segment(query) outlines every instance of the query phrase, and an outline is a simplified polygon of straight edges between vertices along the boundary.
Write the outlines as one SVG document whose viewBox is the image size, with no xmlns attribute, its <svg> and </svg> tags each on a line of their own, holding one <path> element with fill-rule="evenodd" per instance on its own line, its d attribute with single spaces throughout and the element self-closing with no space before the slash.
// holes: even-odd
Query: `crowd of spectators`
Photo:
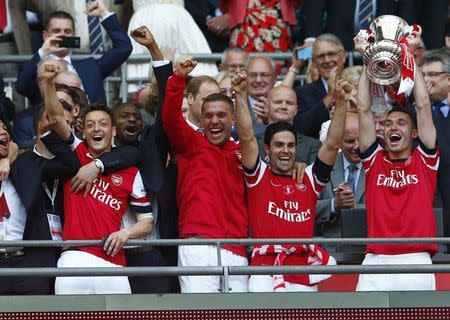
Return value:
<svg viewBox="0 0 450 320">
<path fill-rule="evenodd" d="M 11 1 L 0 1 L 0 54 L 32 54 L 32 58 L 16 67 L 10 64 L 0 72 L 3 78 L 17 77 L 14 94 L 7 97 L 2 80 L 0 86 L 0 240 L 102 240 L 100 246 L 68 248 L 0 248 L 0 267 L 29 267 L 218 266 L 216 246 L 126 247 L 127 239 L 209 238 L 277 238 L 342 237 L 341 212 L 346 209 L 367 208 L 368 237 L 436 237 L 433 207 L 443 208 L 444 236 L 450 236 L 450 141 L 448 118 L 450 98 L 450 46 L 448 2 L 439 0 L 426 6 L 424 1 L 352 0 L 338 1 L 313 0 L 183 1 Z M 377 16 L 393 12 L 410 23 L 421 23 L 422 33 L 415 31 L 405 38 L 415 81 L 410 95 L 400 103 L 388 88 L 372 85 L 360 60 L 347 68 L 347 51 L 365 52 L 369 43 L 356 33 Z M 0 284 L 0 294 L 83 294 L 112 293 L 219 292 L 221 287 L 219 276 L 142 277 L 13 277 Z M 343 250 L 341 245 L 257 245 L 252 248 L 225 244 L 220 250 L 220 262 L 223 266 L 336 264 L 332 254 Z M 241 276 L 229 276 L 230 292 L 265 291 L 314 291 L 327 276 L 293 275 Z M 389 245 L 367 245 L 364 264 L 429 264 L 438 247 L 434 244 Z M 357 290 L 435 290 L 434 274 L 398 276 L 366 275 L 359 278 Z M 132 54 L 148 54 L 150 63 L 128 64 L 128 77 L 149 77 L 146 86 L 128 85 L 128 102 L 108 104 L 103 80 L 116 73 Z M 222 52 L 221 63 L 200 62 L 180 54 Z M 285 65 L 261 53 L 292 52 L 292 59 Z M 62 39 L 79 36 L 80 48 L 65 47 Z M 311 58 L 297 57 L 297 50 L 311 47 Z M 83 60 L 73 59 L 78 52 L 90 55 Z M 298 74 L 307 74 L 305 83 L 298 81 Z M 112 96 L 119 98 L 118 88 L 112 88 Z"/>
</svg>

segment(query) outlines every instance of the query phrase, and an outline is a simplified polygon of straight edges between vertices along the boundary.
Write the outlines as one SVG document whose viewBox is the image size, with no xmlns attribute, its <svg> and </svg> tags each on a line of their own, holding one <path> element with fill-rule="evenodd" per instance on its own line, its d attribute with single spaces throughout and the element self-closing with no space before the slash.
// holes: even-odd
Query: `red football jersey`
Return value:
<svg viewBox="0 0 450 320">
<path fill-rule="evenodd" d="M 426 153 L 420 145 L 413 150 L 411 156 L 401 161 L 393 161 L 389 159 L 386 151 L 379 145 L 373 145 L 361 156 L 366 175 L 366 198 L 368 238 L 379 238 L 392 237 L 396 238 L 419 237 L 436 237 L 436 227 L 433 212 L 433 201 L 436 189 L 437 170 L 439 165 L 439 151 L 437 150 L 431 154 Z M 369 244 L 365 251 L 377 254 L 397 254 L 429 251 L 432 255 L 437 252 L 438 248 L 436 244 Z"/>
<path fill-rule="evenodd" d="M 248 196 L 248 207 L 252 237 L 257 238 L 312 238 L 314 229 L 317 199 L 325 184 L 319 181 L 312 171 L 313 165 L 307 166 L 302 184 L 297 184 L 294 178 L 273 173 L 264 162 L 260 160 L 255 172 L 251 174 L 245 173 Z M 251 265 L 275 265 L 276 254 L 256 256 L 252 259 Z M 286 257 L 284 261 L 284 265 L 306 265 L 307 254 L 294 254 Z M 304 283 L 302 275 L 284 275 L 286 281 L 297 283 Z"/>
<path fill-rule="evenodd" d="M 122 217 L 129 205 L 134 211 L 142 213 L 147 213 L 152 211 L 149 198 L 147 197 L 140 173 L 136 167 L 129 167 L 106 175 L 101 174 L 94 182 L 93 186 L 89 194 L 85 198 L 82 192 L 76 194 L 70 191 L 70 179 L 66 180 L 64 186 L 64 211 L 65 218 L 63 230 L 63 240 L 86 240 L 101 239 L 107 235 L 120 230 Z M 79 249 L 88 252 L 115 264 L 125 265 L 124 253 L 122 249 L 117 255 L 113 257 L 108 256 L 102 247 L 79 247 Z M 90 163 L 93 158 L 84 142 L 79 143 L 79 139 L 75 147 L 75 151 L 82 165 Z"/>
</svg>

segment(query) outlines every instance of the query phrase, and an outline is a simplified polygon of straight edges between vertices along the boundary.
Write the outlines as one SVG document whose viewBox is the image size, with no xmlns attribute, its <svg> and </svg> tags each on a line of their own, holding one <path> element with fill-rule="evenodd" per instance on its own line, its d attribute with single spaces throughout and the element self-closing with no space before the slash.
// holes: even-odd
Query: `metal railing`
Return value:
<svg viewBox="0 0 450 320">
<path fill-rule="evenodd" d="M 217 247 L 218 266 L 178 267 L 169 267 L 165 266 L 155 267 L 81 268 L 0 268 L 0 277 L 11 276 L 63 276 L 67 277 L 78 276 L 168 276 L 191 275 L 195 276 L 210 275 L 221 277 L 221 292 L 228 292 L 229 282 L 229 276 L 236 275 L 298 274 L 352 274 L 356 273 L 363 274 L 404 273 L 450 273 L 450 255 L 444 264 L 422 265 L 348 265 L 326 266 L 253 266 L 245 267 L 221 265 L 220 258 L 221 254 L 220 249 L 222 245 L 286 244 L 351 244 L 386 243 L 396 244 L 401 243 L 450 243 L 450 238 L 442 237 L 428 238 L 337 238 L 273 239 L 172 239 L 150 240 L 129 240 L 126 245 L 141 246 L 169 246 L 192 245 L 213 245 Z M 101 240 L 73 240 L 69 241 L 37 240 L 28 240 L 26 241 L 6 241 L 0 242 L 0 247 L 61 247 L 100 246 Z"/>
<path fill-rule="evenodd" d="M 127 61 L 122 64 L 120 68 L 120 76 L 109 76 L 105 79 L 104 83 L 108 104 L 111 104 L 110 87 L 112 83 L 120 83 L 119 96 L 123 102 L 126 102 L 127 96 L 127 85 L 130 83 L 136 83 L 140 85 L 149 81 L 148 77 L 127 77 L 127 65 L 135 63 L 148 63 L 150 59 L 149 55 L 145 54 L 131 55 Z M 9 63 L 20 64 L 29 61 L 32 57 L 32 55 L 0 55 L 0 64 L 5 63 Z M 190 55 L 199 62 L 216 62 L 220 61 L 222 57 L 222 53 L 212 53 L 208 54 L 196 53 L 191 53 Z M 258 56 L 262 55 L 269 56 L 275 60 L 288 61 L 291 59 L 291 52 L 287 52 L 283 53 L 251 53 L 250 57 Z M 347 52 L 349 66 L 353 66 L 355 58 L 362 56 L 357 52 L 353 51 L 351 52 Z M 97 59 L 101 57 L 101 55 L 72 55 L 71 59 L 77 61 L 92 57 Z M 13 85 L 16 81 L 16 77 L 6 77 L 3 81 L 13 89 Z M 306 80 L 306 75 L 301 74 L 296 77 L 302 84 Z"/>
</svg>

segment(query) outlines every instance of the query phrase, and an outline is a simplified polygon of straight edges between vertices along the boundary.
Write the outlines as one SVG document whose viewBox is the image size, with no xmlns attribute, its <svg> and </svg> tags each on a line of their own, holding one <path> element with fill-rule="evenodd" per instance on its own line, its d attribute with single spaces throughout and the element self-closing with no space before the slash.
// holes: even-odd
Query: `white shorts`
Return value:
<svg viewBox="0 0 450 320">
<path fill-rule="evenodd" d="M 355 291 L 401 291 L 424 290 L 436 290 L 435 283 L 435 274 L 420 274 L 360 274 L 357 286 Z M 419 253 L 399 254 L 395 255 L 374 254 L 368 253 L 361 265 L 392 265 L 415 264 L 424 264 L 428 265 L 433 264 L 429 252 L 421 252 Z"/>
<path fill-rule="evenodd" d="M 274 292 L 273 275 L 251 275 L 249 281 L 249 292 Z M 318 291 L 317 285 L 312 286 L 308 286 L 285 281 L 285 288 L 287 292 L 314 292 Z"/>
<path fill-rule="evenodd" d="M 178 251 L 178 266 L 182 267 L 199 266 L 218 266 L 217 251 L 216 246 L 208 245 L 194 245 L 190 246 L 179 246 Z M 220 276 L 179 276 L 179 278 L 181 293 L 197 293 L 201 292 L 216 293 L 221 293 Z M 221 248 L 221 262 L 222 266 L 248 266 L 248 262 L 247 258 L 235 254 L 228 250 Z M 229 292 L 248 292 L 248 275 L 236 275 L 234 276 L 229 276 Z"/>
<path fill-rule="evenodd" d="M 130 294 L 131 290 L 127 276 L 102 276 L 100 277 L 57 277 L 55 283 L 55 294 Z M 57 265 L 58 268 L 99 267 L 122 267 L 91 254 L 83 251 L 73 250 L 69 250 L 63 252 L 58 260 Z"/>
</svg>

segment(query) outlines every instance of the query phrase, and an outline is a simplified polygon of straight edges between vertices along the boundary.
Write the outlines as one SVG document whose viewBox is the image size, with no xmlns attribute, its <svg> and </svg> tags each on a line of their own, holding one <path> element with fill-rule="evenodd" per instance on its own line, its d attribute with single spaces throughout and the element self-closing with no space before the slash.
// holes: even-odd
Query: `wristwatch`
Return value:
<svg viewBox="0 0 450 320">
<path fill-rule="evenodd" d="M 99 169 L 102 174 L 104 170 L 104 166 L 101 160 L 99 159 L 94 159 L 94 163 L 96 167 L 97 168 Z"/>
</svg>

